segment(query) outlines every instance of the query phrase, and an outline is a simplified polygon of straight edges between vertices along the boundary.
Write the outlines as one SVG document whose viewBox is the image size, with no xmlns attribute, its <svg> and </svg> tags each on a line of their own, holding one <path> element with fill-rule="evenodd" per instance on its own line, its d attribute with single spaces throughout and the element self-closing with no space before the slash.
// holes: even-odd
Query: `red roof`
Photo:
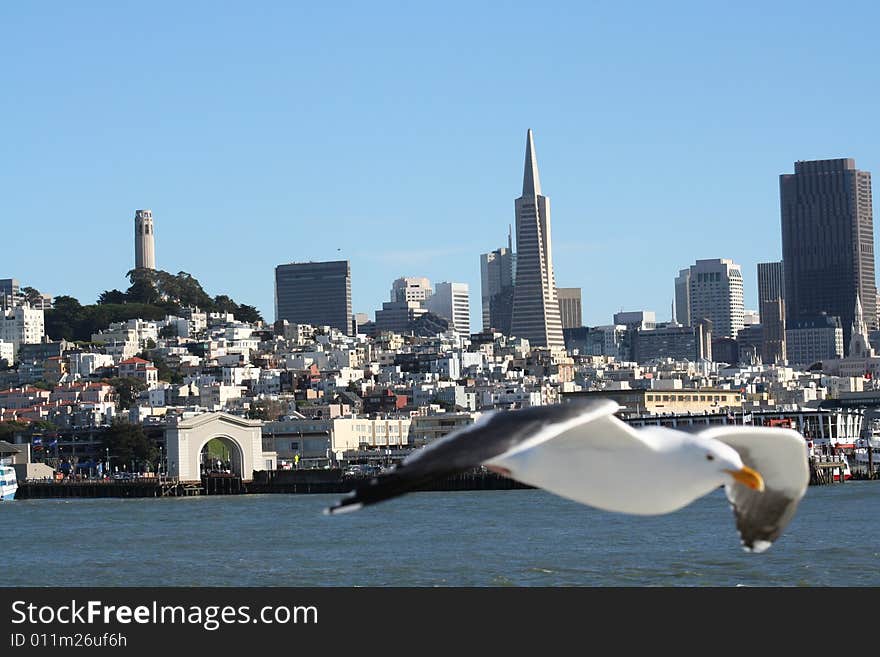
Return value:
<svg viewBox="0 0 880 657">
<path fill-rule="evenodd" d="M 133 357 L 122 361 L 119 363 L 120 365 L 129 364 L 147 364 L 151 362 L 145 360 L 138 357 Z"/>
</svg>

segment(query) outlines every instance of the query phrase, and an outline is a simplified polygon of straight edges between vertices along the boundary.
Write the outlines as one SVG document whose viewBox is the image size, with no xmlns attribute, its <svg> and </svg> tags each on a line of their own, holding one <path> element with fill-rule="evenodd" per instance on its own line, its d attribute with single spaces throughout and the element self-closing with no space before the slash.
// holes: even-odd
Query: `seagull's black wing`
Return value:
<svg viewBox="0 0 880 657">
<path fill-rule="evenodd" d="M 615 412 L 618 407 L 613 401 L 601 400 L 532 407 L 523 410 L 491 412 L 484 415 L 475 423 L 455 431 L 407 457 L 400 465 L 360 486 L 351 494 L 326 511 L 331 514 L 350 511 L 413 491 L 434 480 L 471 469 L 489 460 L 518 448 L 522 448 L 554 438 L 572 427 Z"/>
<path fill-rule="evenodd" d="M 744 464 L 760 473 L 765 483 L 765 488 L 763 492 L 753 490 L 737 482 L 726 485 L 725 490 L 733 510 L 744 549 L 754 552 L 763 552 L 777 539 L 792 519 L 809 483 L 809 471 L 806 441 L 798 432 L 789 429 L 757 427 L 735 427 L 727 426 L 706 430 L 699 434 L 724 442 L 734 448 L 740 455 Z"/>
</svg>

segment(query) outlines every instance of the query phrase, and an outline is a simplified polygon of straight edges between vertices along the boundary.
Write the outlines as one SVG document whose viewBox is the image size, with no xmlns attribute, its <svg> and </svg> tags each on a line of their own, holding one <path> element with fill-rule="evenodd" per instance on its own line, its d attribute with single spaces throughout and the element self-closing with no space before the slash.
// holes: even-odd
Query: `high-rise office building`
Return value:
<svg viewBox="0 0 880 657">
<path fill-rule="evenodd" d="M 6 310 L 18 304 L 18 298 L 20 291 L 20 286 L 19 281 L 13 278 L 7 279 L 0 279 L 0 310 Z"/>
<path fill-rule="evenodd" d="M 508 246 L 480 256 L 481 278 L 482 330 L 494 329 L 506 335 L 510 335 L 510 324 L 512 312 L 513 293 L 515 274 L 515 255 L 512 248 L 512 237 L 509 233 Z"/>
<path fill-rule="evenodd" d="M 436 288 L 433 294 L 425 301 L 425 307 L 434 314 L 449 321 L 449 327 L 465 335 L 470 335 L 470 320 L 469 287 L 466 283 L 441 282 L 436 284 Z"/>
<path fill-rule="evenodd" d="M 145 209 L 143 210 L 136 210 L 135 219 L 135 268 L 156 269 L 155 251 L 154 228 L 153 220 L 151 210 Z"/>
<path fill-rule="evenodd" d="M 777 262 L 757 263 L 758 295 L 758 300 L 760 319 L 762 326 L 762 359 L 764 363 L 784 363 L 787 359 L 787 351 L 785 339 L 785 304 L 784 269 L 782 260 Z"/>
<path fill-rule="evenodd" d="M 550 205 L 549 198 L 542 196 L 532 131 L 528 130 L 522 196 L 515 200 L 517 257 L 511 325 L 511 335 L 529 340 L 529 346 L 564 349 L 564 344 L 553 268 L 551 238 Z"/>
<path fill-rule="evenodd" d="M 392 285 L 391 296 L 390 300 L 393 302 L 405 302 L 412 301 L 423 303 L 433 292 L 431 285 L 430 280 L 424 277 L 403 277 L 395 280 Z"/>
<path fill-rule="evenodd" d="M 795 174 L 781 174 L 780 179 L 782 245 L 784 268 L 786 317 L 789 323 L 821 313 L 840 318 L 844 344 L 848 344 L 851 335 L 857 296 L 861 299 L 865 319 L 871 328 L 877 328 L 875 268 L 874 256 L 871 177 L 869 172 L 857 170 L 853 158 L 795 162 Z"/>
<path fill-rule="evenodd" d="M 576 328 L 582 326 L 581 288 L 557 288 L 557 293 L 560 310 L 561 325 L 563 329 L 570 328 Z"/>
<path fill-rule="evenodd" d="M 690 268 L 681 270 L 675 280 L 675 311 L 677 323 L 684 326 L 688 326 L 691 324 L 690 317 L 690 303 L 689 299 L 690 291 Z"/>
<path fill-rule="evenodd" d="M 276 321 L 285 320 L 293 324 L 309 324 L 317 326 L 330 326 L 350 335 L 352 331 L 351 276 L 349 261 L 330 261 L 326 262 L 293 263 L 276 266 L 275 271 L 275 301 Z"/>
<path fill-rule="evenodd" d="M 683 318 L 678 318 L 679 324 L 695 326 L 699 320 L 708 319 L 712 324 L 712 333 L 715 338 L 727 337 L 735 338 L 739 330 L 743 328 L 744 303 L 742 274 L 740 266 L 729 259 L 698 260 L 689 268 L 688 281 L 688 307 L 689 316 L 685 322 Z M 676 289 L 684 276 L 682 271 L 676 281 Z"/>
<path fill-rule="evenodd" d="M 758 295 L 758 301 L 759 305 L 763 300 L 785 299 L 784 274 L 783 261 L 777 262 L 757 263 Z"/>
<path fill-rule="evenodd" d="M 770 364 L 774 363 L 781 364 L 787 360 L 787 349 L 785 339 L 785 304 L 782 298 L 777 297 L 770 299 L 765 299 L 760 302 L 760 307 L 762 334 L 762 359 L 765 364 Z"/>
</svg>

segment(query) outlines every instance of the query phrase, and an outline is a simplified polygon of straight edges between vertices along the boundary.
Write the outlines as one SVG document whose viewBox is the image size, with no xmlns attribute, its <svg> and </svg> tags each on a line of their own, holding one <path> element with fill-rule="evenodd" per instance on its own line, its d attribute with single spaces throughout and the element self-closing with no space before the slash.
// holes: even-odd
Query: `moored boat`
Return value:
<svg viewBox="0 0 880 657">
<path fill-rule="evenodd" d="M 15 468 L 9 465 L 0 465 L 0 500 L 5 501 L 10 501 L 14 499 L 18 488 Z"/>
</svg>

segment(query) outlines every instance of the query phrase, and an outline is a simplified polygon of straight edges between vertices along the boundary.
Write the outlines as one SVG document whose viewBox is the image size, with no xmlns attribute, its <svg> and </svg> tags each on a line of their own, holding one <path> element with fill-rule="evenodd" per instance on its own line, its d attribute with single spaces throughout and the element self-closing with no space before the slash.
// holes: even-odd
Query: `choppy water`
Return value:
<svg viewBox="0 0 880 657">
<path fill-rule="evenodd" d="M 706 586 L 880 586 L 880 483 L 852 482 L 841 485 L 810 488 L 788 530 L 767 553 L 756 555 L 742 553 L 730 511 L 721 490 L 672 515 L 644 518 L 602 512 L 535 490 L 412 494 L 356 513 L 330 517 L 320 512 L 338 496 L 314 495 L 275 495 L 123 500 L 32 500 L 0 504 L 4 586 Z"/>
</svg>

